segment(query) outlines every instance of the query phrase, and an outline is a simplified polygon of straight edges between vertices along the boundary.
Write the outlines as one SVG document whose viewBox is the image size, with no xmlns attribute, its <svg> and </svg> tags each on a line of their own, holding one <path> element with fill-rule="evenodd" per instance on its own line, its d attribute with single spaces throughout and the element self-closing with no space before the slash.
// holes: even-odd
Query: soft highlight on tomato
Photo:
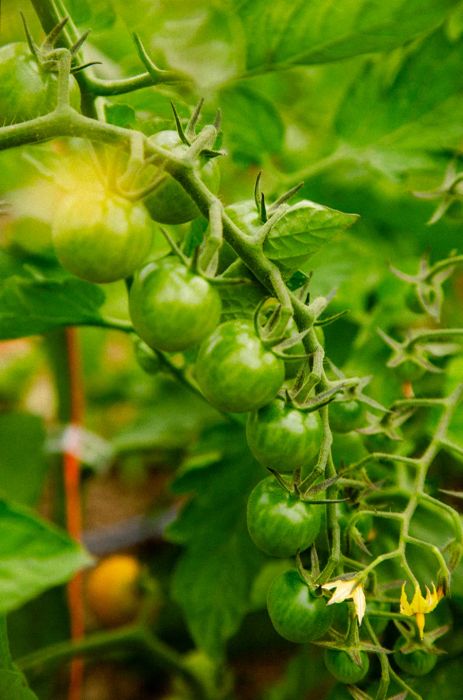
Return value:
<svg viewBox="0 0 463 700">
<path fill-rule="evenodd" d="M 108 283 L 128 277 L 143 263 L 150 249 L 152 240 L 152 224 L 146 210 L 142 204 L 130 202 L 119 196 L 97 188 L 92 191 L 88 189 L 66 194 L 61 201 L 53 222 L 52 238 L 56 254 L 63 267 L 82 279 L 97 283 Z"/>
</svg>

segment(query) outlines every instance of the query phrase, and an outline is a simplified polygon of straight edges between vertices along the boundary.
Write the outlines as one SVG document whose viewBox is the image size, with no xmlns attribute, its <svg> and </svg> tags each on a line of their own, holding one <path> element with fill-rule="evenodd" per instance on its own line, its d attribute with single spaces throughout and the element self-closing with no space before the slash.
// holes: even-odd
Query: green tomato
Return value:
<svg viewBox="0 0 463 700">
<path fill-rule="evenodd" d="M 328 630 L 332 624 L 333 616 L 333 608 L 327 605 L 325 599 L 314 595 L 295 569 L 291 569 L 278 576 L 273 582 L 269 590 L 267 602 L 269 615 L 273 625 L 278 633 L 287 640 L 298 643 L 310 642 L 321 638 Z"/>
<path fill-rule="evenodd" d="M 322 437 L 322 430 L 321 423 L 318 413 L 312 412 L 303 412 L 286 405 L 283 399 L 277 399 L 249 415 L 246 428 L 247 441 L 250 449 L 255 458 L 265 467 L 269 467 L 284 473 L 292 472 L 295 468 L 312 465 L 318 454 Z"/>
<path fill-rule="evenodd" d="M 352 700 L 352 696 L 343 684 L 336 684 L 331 690 L 326 700 Z"/>
<path fill-rule="evenodd" d="M 306 549 L 313 543 L 319 533 L 321 521 L 321 507 L 304 502 L 298 497 L 284 490 L 273 477 L 268 477 L 257 484 L 249 496 L 247 507 L 247 522 L 249 534 L 256 546 L 269 555 L 279 557 L 288 557 Z"/>
<path fill-rule="evenodd" d="M 410 360 L 406 360 L 394 368 L 397 376 L 400 380 L 413 382 L 418 380 L 425 374 L 425 369 L 421 366 Z"/>
<path fill-rule="evenodd" d="M 340 433 L 347 433 L 362 426 L 364 417 L 364 408 L 362 403 L 354 399 L 343 401 L 334 400 L 329 405 L 329 415 L 330 425 L 333 431 Z"/>
<path fill-rule="evenodd" d="M 407 291 L 405 301 L 407 308 L 413 313 L 422 315 L 422 314 L 426 313 L 421 304 L 414 287 L 410 287 Z"/>
<path fill-rule="evenodd" d="M 2 123 L 7 125 L 28 120 L 52 111 L 57 106 L 57 73 L 43 70 L 24 41 L 5 45 L 0 48 L 0 119 Z M 75 80 L 71 76 L 71 104 L 78 108 L 80 101 L 80 94 Z"/>
<path fill-rule="evenodd" d="M 356 684 L 364 678 L 368 672 L 369 668 L 369 660 L 368 656 L 364 651 L 360 651 L 360 665 L 358 665 L 350 655 L 346 651 L 329 648 L 325 650 L 324 657 L 325 666 L 332 676 L 341 683 L 350 684 Z"/>
<path fill-rule="evenodd" d="M 423 649 L 417 649 L 408 653 L 400 651 L 406 643 L 404 637 L 399 637 L 394 646 L 394 653 L 393 658 L 398 667 L 404 672 L 414 676 L 424 676 L 431 672 L 437 663 L 437 655 L 429 653 Z"/>
<path fill-rule="evenodd" d="M 392 453 L 396 451 L 397 447 L 400 443 L 398 440 L 391 440 L 384 432 L 380 432 L 376 433 L 363 435 L 363 443 L 368 452 L 373 453 L 373 452 Z"/>
<path fill-rule="evenodd" d="M 132 203 L 116 195 L 105 192 L 95 192 L 85 191 L 66 195 L 61 201 L 53 223 L 52 233 L 56 254 L 63 267 L 77 276 L 90 282 L 105 283 L 122 279 L 132 274 L 143 262 L 150 250 L 152 238 L 152 223 L 143 205 Z"/>
<path fill-rule="evenodd" d="M 196 378 L 202 392 L 208 401 L 220 410 L 234 412 L 244 412 L 254 410 L 270 402 L 276 395 L 284 380 L 284 363 L 265 346 L 256 334 L 252 321 L 234 320 L 222 324 L 201 344 L 195 368 Z"/>
<path fill-rule="evenodd" d="M 192 220 L 199 216 L 200 212 L 196 204 L 179 183 L 172 176 L 167 175 L 160 185 L 150 194 L 145 199 L 145 204 L 153 220 L 167 224 L 181 224 Z M 172 130 L 158 132 L 150 138 L 148 142 L 161 147 L 179 157 L 183 157 L 189 148 L 182 142 L 177 132 Z M 197 173 L 206 186 L 214 193 L 218 192 L 220 181 L 220 170 L 216 159 L 206 159 L 200 155 L 201 163 L 197 169 Z"/>
<path fill-rule="evenodd" d="M 170 256 L 147 264 L 135 276 L 129 295 L 129 303 L 130 313 L 135 331 L 152 348 L 164 351 L 181 351 L 196 345 L 212 332 L 220 320 L 221 308 L 221 300 L 217 290 L 202 277 L 193 273 L 174 257 Z"/>
</svg>

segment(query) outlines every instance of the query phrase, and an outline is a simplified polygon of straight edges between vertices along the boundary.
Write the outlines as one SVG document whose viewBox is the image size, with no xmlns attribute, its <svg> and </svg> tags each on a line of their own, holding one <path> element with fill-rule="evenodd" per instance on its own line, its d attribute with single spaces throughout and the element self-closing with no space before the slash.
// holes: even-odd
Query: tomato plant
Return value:
<svg viewBox="0 0 463 700">
<path fill-rule="evenodd" d="M 0 548 L 0 698 L 55 700 L 94 697 L 218 700 L 355 696 L 375 700 L 396 696 L 448 700 L 461 685 L 460 619 L 463 596 L 461 496 L 463 369 L 461 210 L 462 202 L 462 12 L 458 0 L 340 0 L 330 3 L 249 0 L 188 3 L 34 0 L 1 2 L 0 78 Z M 327 649 L 325 666 L 316 645 Z M 394 624 L 402 637 L 394 648 Z M 261 659 L 275 659 L 270 672 Z"/>
<path fill-rule="evenodd" d="M 332 676 L 337 680 L 343 683 L 350 684 L 355 684 L 362 680 L 368 672 L 369 668 L 369 659 L 367 654 L 361 650 L 360 655 L 360 662 L 358 663 L 347 651 L 334 649 L 325 649 L 324 659 L 325 665 Z"/>
<path fill-rule="evenodd" d="M 85 192 L 85 198 L 82 202 L 82 193 L 65 195 L 59 206 L 53 223 L 52 238 L 57 257 L 65 268 L 77 276 L 90 282 L 105 283 L 122 279 L 132 274 L 142 263 L 150 250 L 152 233 L 148 215 L 142 205 L 131 203 L 121 198 L 103 191 Z"/>
<path fill-rule="evenodd" d="M 259 408 L 272 400 L 282 385 L 284 378 L 284 362 L 266 348 L 257 335 L 252 324 L 245 321 L 229 321 L 222 324 L 201 344 L 195 367 L 195 375 L 201 390 L 206 398 L 216 407 L 225 411 L 244 412 Z"/>
<path fill-rule="evenodd" d="M 246 428 L 247 442 L 255 458 L 265 467 L 270 467 L 282 473 L 290 472 L 297 468 L 312 465 L 316 459 L 321 442 L 321 426 L 318 414 L 314 413 L 305 413 L 286 405 L 283 400 L 275 399 L 274 401 L 249 415 Z"/>
<path fill-rule="evenodd" d="M 196 344 L 212 332 L 220 319 L 221 303 L 219 294 L 205 279 L 192 273 L 178 261 L 171 257 L 147 264 L 137 274 L 131 287 L 129 298 L 131 318 L 135 329 L 140 336 L 150 346 L 156 349 L 168 351 L 183 350 Z"/>
<path fill-rule="evenodd" d="M 247 508 L 247 524 L 250 535 L 256 545 L 270 556 L 288 557 L 306 549 L 312 544 L 319 532 L 321 520 L 320 506 L 303 503 L 298 497 L 283 490 L 273 477 L 268 477 L 257 484 L 249 496 Z"/>
</svg>

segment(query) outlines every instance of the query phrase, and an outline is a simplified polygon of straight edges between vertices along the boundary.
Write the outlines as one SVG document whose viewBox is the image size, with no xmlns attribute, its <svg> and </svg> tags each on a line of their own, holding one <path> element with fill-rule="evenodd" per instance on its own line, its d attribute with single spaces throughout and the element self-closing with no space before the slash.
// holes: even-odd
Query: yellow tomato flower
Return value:
<svg viewBox="0 0 463 700">
<path fill-rule="evenodd" d="M 329 605 L 342 602 L 349 599 L 353 600 L 355 609 L 359 624 L 361 624 L 366 610 L 366 601 L 362 582 L 355 578 L 341 579 L 337 579 L 322 585 L 321 588 L 328 590 L 335 589 L 335 591 L 327 604 Z"/>
<path fill-rule="evenodd" d="M 413 598 L 409 604 L 405 589 L 406 582 L 404 582 L 402 588 L 400 603 L 400 612 L 405 615 L 410 616 L 415 616 L 416 622 L 419 632 L 420 639 L 424 638 L 425 614 L 434 610 L 443 596 L 443 592 L 440 587 L 436 590 L 435 584 L 432 584 L 432 593 L 426 585 L 426 596 L 422 595 L 419 585 L 415 584 L 415 592 Z"/>
</svg>

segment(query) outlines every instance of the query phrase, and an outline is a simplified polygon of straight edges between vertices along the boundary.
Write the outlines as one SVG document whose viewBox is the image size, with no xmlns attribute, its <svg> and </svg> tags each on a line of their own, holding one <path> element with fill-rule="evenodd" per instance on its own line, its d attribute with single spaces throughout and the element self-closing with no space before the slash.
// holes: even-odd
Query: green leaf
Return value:
<svg viewBox="0 0 463 700">
<path fill-rule="evenodd" d="M 0 492 L 7 498 L 29 505 L 34 505 L 40 496 L 47 468 L 44 451 L 45 432 L 42 419 L 38 416 L 25 413 L 2 413 L 0 417 Z"/>
<path fill-rule="evenodd" d="M 220 292 L 222 301 L 222 321 L 230 320 L 240 318 L 253 318 L 254 312 L 257 306 L 262 300 L 266 294 L 265 290 L 257 284 L 251 282 L 248 284 L 242 284 L 224 285 L 220 288 Z"/>
<path fill-rule="evenodd" d="M 0 614 L 4 614 L 22 605 L 47 589 L 67 581 L 78 570 L 90 564 L 92 560 L 86 552 L 63 532 L 26 509 L 0 499 Z"/>
<path fill-rule="evenodd" d="M 205 453 L 218 452 L 221 456 L 213 462 L 190 468 L 178 477 L 173 486 L 175 493 L 194 493 L 192 500 L 185 506 L 177 519 L 168 529 L 168 536 L 172 541 L 184 544 L 186 548 L 179 561 L 173 578 L 173 596 L 182 608 L 195 643 L 214 658 L 223 655 L 224 644 L 237 630 L 245 613 L 249 610 L 251 585 L 263 559 L 248 536 L 245 517 L 247 497 L 259 476 L 259 469 L 245 447 L 244 434 L 240 428 L 228 426 L 209 432 L 199 448 Z"/>
<path fill-rule="evenodd" d="M 242 0 L 238 10 L 247 40 L 247 69 L 273 69 L 290 65 L 304 65 L 334 61 L 356 55 L 392 49 L 438 26 L 453 7 L 457 5 L 456 0 L 389 0 L 385 2 L 370 0 L 293 0 L 290 7 L 282 0 L 270 3 L 266 0 Z"/>
<path fill-rule="evenodd" d="M 319 688 L 321 679 L 326 673 L 325 669 L 320 667 L 320 658 L 314 654 L 308 654 L 306 649 L 303 648 L 298 654 L 291 659 L 287 665 L 283 677 L 274 685 L 265 691 L 263 696 L 263 700 L 291 700 L 308 697 L 309 691 Z"/>
<path fill-rule="evenodd" d="M 359 217 L 354 214 L 347 214 L 315 203 L 308 200 L 304 200 L 288 208 L 286 212 L 277 222 L 266 239 L 264 245 L 264 252 L 270 259 L 275 261 L 287 271 L 294 272 L 334 236 L 352 226 Z"/>
<path fill-rule="evenodd" d="M 354 150 L 356 159 L 365 161 L 372 167 L 387 174 L 395 175 L 429 167 L 431 157 L 442 151 L 452 151 L 458 148 L 463 136 L 463 75 L 461 68 L 463 57 L 463 42 L 450 43 L 442 31 L 437 31 L 425 41 L 402 53 L 391 55 L 388 60 L 367 64 L 346 93 L 336 119 L 336 131 Z"/>
<path fill-rule="evenodd" d="M 277 153 L 282 149 L 284 134 L 284 127 L 278 111 L 274 104 L 268 99 L 254 90 L 241 85 L 222 90 L 220 97 L 220 102 L 226 127 L 224 135 L 224 145 L 227 151 L 230 151 L 235 159 L 246 164 L 261 164 L 266 156 Z"/>
<path fill-rule="evenodd" d="M 95 285 L 67 275 L 57 268 L 51 268 L 45 277 L 44 269 L 25 263 L 5 253 L 0 252 L 0 339 L 10 339 L 38 334 L 63 326 L 84 324 L 99 325 L 102 321 L 99 310 L 105 299 L 105 293 Z"/>
<path fill-rule="evenodd" d="M 8 670 L 0 670 L 0 697 L 6 700 L 38 700 L 36 695 L 27 687 L 24 677 L 20 672 Z"/>
</svg>

